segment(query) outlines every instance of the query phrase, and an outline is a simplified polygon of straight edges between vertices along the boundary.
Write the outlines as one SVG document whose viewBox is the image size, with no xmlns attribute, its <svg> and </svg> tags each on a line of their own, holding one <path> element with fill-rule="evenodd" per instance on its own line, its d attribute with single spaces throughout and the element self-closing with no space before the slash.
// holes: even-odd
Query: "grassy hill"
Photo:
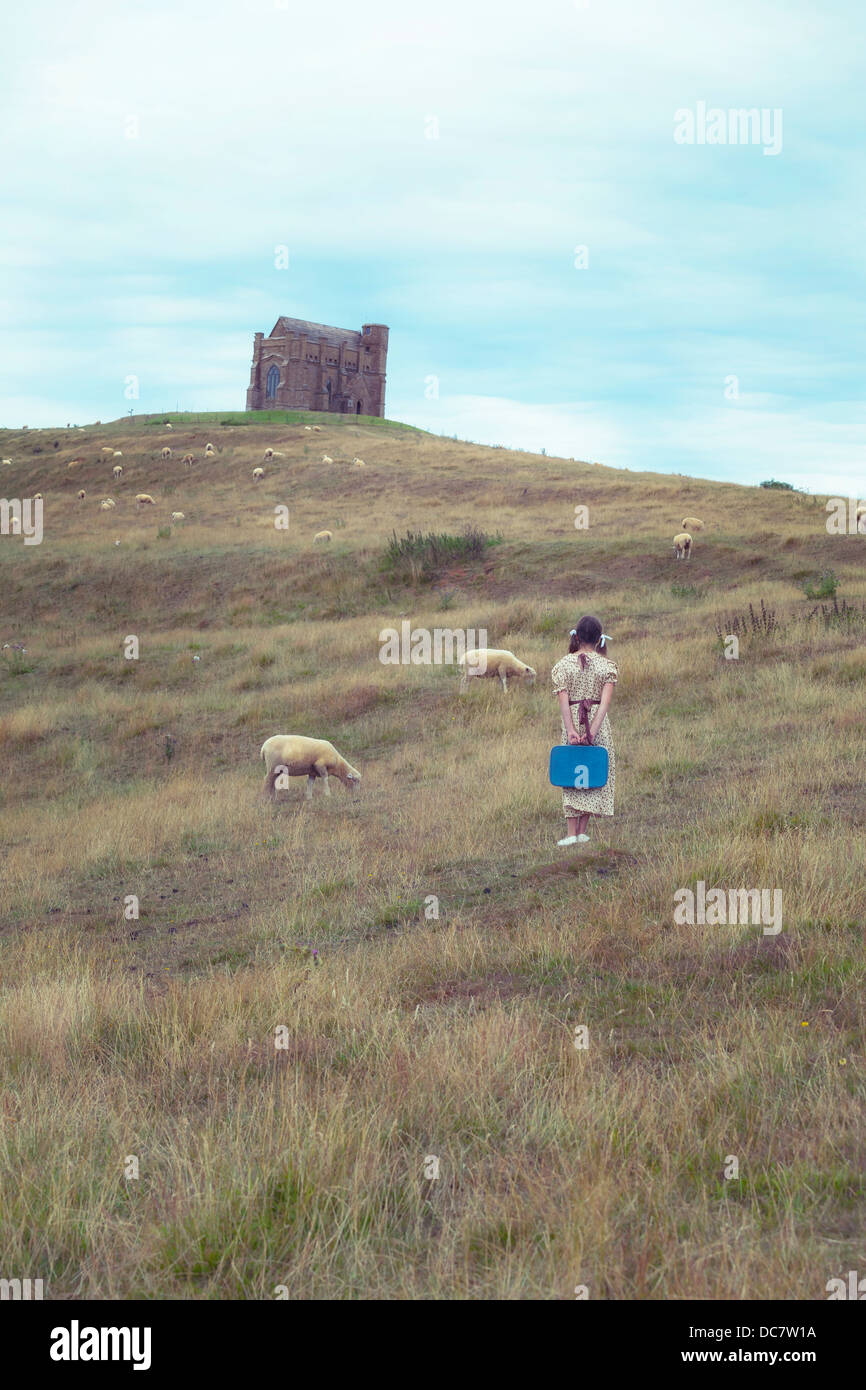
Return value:
<svg viewBox="0 0 866 1390">
<path fill-rule="evenodd" d="M 293 1297 L 572 1298 L 579 1283 L 595 1298 L 824 1298 L 826 1280 L 861 1263 L 865 1203 L 863 997 L 866 536 L 828 536 L 823 498 L 606 467 L 451 441 L 389 422 L 276 412 L 271 416 L 173 416 L 64 431 L 0 431 L 0 496 L 44 496 L 43 544 L 0 543 L 0 851 L 0 1106 L 3 1273 L 45 1278 L 47 1297 L 271 1297 L 279 1284 Z M 581 612 L 601 617 L 621 674 L 611 715 L 617 751 L 617 812 L 578 853 L 559 850 L 561 797 L 546 781 L 547 752 L 560 733 L 548 675 Z M 452 668 L 381 664 L 379 633 L 406 618 L 417 628 L 477 628 L 539 669 L 535 689 L 476 682 L 461 699 Z M 260 743 L 277 731 L 330 738 L 364 774 L 362 794 L 303 801 L 300 781 L 275 809 L 261 800 Z M 674 893 L 697 884 L 782 890 L 785 927 L 676 925 Z M 674 562 L 670 542 L 685 514 L 704 518 L 690 562 Z M 388 549 L 407 530 L 459 538 L 442 553 Z M 725 660 L 720 635 L 739 634 L 739 659 Z M 822 574 L 837 600 L 805 597 Z M 119 483 L 99 450 L 122 451 Z M 152 493 L 157 506 L 138 512 L 135 493 Z M 138 637 L 139 660 L 124 658 L 126 637 Z M 276 507 L 288 507 L 288 531 L 274 528 Z M 575 506 L 588 507 L 589 527 L 575 529 Z"/>
</svg>

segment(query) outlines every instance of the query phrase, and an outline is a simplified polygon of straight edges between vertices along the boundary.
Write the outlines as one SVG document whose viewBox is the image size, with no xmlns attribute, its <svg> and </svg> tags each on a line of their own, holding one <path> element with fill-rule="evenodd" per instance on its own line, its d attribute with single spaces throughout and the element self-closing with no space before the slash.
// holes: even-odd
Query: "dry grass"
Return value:
<svg viewBox="0 0 866 1390">
<path fill-rule="evenodd" d="M 46 495 L 44 544 L 0 539 L 0 642 L 24 641 L 26 657 L 0 664 L 0 971 L 0 1181 L 4 1195 L 0 1274 L 45 1278 L 48 1297 L 271 1297 L 277 1284 L 308 1298 L 570 1298 L 580 1282 L 597 1298 L 824 1298 L 827 1278 L 866 1262 L 863 1105 L 865 538 L 827 536 L 822 500 L 481 448 L 387 427 L 334 423 L 313 439 L 300 426 L 174 426 L 169 464 L 157 459 L 164 432 L 139 424 L 55 434 L 3 432 L 5 495 Z M 602 616 L 622 675 L 614 706 L 618 813 L 581 856 L 561 856 L 559 795 L 546 784 L 546 754 L 559 726 L 546 680 L 575 616 L 588 609 Z M 378 634 L 406 614 L 416 627 L 482 628 L 540 670 L 535 690 L 483 683 L 458 701 L 452 670 L 380 664 Z M 275 809 L 261 801 L 261 741 L 294 730 L 332 739 L 364 773 L 363 795 L 302 802 L 300 782 Z M 674 892 L 697 882 L 782 889 L 785 930 L 674 925 Z M 408 588 L 382 561 L 392 530 L 460 531 L 467 520 L 503 540 L 476 562 L 446 566 L 431 583 Z M 724 660 L 714 624 L 766 601 L 780 630 L 742 635 L 739 661 Z M 800 582 L 828 568 L 861 617 L 825 625 Z M 708 521 L 688 564 L 673 563 L 669 540 L 689 512 Z M 107 441 L 124 451 L 120 486 L 97 456 Z M 256 486 L 249 475 L 268 444 L 285 452 Z M 157 515 L 135 515 L 135 492 L 157 496 Z M 590 530 L 573 529 L 575 504 L 589 506 Z M 274 530 L 273 507 L 289 506 L 289 532 Z M 123 659 L 127 635 L 139 636 L 140 660 Z M 112 515 L 95 510 L 102 489 L 119 503 Z M 312 547 L 315 530 L 334 529 L 331 548 Z M 739 1158 L 739 1179 L 722 1176 L 728 1154 Z M 179 507 L 187 524 L 157 537 Z M 123 916 L 128 894 L 140 899 L 138 920 Z M 140 1178 L 124 1178 L 126 1156 L 138 1157 Z M 577 1025 L 588 1026 L 589 1048 L 574 1048 Z"/>
</svg>

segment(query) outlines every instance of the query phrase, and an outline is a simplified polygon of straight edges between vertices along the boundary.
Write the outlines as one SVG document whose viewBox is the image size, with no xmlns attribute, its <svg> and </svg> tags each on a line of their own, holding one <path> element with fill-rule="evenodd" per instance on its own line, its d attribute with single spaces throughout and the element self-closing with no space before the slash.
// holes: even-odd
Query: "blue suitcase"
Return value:
<svg viewBox="0 0 866 1390">
<path fill-rule="evenodd" d="M 603 787 L 608 781 L 609 757 L 607 748 L 596 745 L 558 745 L 550 750 L 549 779 L 552 785 L 562 788 L 588 789 Z"/>
</svg>

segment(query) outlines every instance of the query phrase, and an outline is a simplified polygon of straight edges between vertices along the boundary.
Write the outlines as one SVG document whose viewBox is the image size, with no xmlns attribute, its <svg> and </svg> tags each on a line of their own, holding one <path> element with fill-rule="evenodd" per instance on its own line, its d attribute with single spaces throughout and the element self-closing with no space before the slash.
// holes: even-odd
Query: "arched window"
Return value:
<svg viewBox="0 0 866 1390">
<path fill-rule="evenodd" d="M 276 366 L 272 366 L 267 375 L 266 398 L 275 400 L 279 383 L 279 371 Z"/>
</svg>

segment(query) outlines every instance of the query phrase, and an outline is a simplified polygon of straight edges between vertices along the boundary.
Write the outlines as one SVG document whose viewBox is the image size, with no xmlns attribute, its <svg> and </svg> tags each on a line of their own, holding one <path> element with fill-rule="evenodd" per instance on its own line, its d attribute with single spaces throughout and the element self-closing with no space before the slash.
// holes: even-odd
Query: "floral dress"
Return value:
<svg viewBox="0 0 866 1390">
<path fill-rule="evenodd" d="M 583 654 L 585 665 L 581 664 L 579 654 L 568 654 L 553 666 L 551 676 L 554 694 L 567 690 L 570 704 L 577 705 L 581 700 L 600 701 L 603 686 L 608 683 L 616 684 L 618 677 L 616 665 L 600 653 Z M 609 718 L 606 714 L 594 743 L 607 748 L 609 755 L 609 773 L 607 783 L 602 788 L 563 788 L 563 808 L 565 817 L 577 817 L 587 812 L 595 815 L 612 816 L 614 811 L 615 757 Z M 568 744 L 568 735 L 562 722 L 562 743 Z M 576 708 L 572 713 L 579 733 L 583 734 L 584 730 L 578 726 Z M 590 723 L 597 711 L 590 707 L 589 717 Z"/>
</svg>

